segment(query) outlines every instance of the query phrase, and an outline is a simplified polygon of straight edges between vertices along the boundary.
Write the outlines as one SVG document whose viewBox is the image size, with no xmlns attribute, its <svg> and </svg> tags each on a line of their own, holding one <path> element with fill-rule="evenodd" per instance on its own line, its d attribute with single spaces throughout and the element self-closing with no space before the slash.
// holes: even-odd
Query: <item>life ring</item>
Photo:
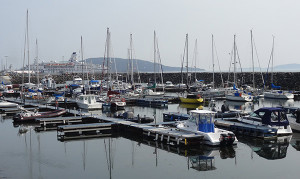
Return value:
<svg viewBox="0 0 300 179">
<path fill-rule="evenodd" d="M 125 98 L 122 98 L 122 102 L 125 102 Z"/>
</svg>

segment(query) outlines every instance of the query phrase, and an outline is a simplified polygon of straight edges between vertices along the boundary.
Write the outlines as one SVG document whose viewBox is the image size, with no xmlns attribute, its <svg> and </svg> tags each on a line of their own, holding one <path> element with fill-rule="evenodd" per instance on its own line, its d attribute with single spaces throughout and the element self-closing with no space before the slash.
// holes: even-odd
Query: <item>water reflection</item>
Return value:
<svg viewBox="0 0 300 179">
<path fill-rule="evenodd" d="M 243 143 L 249 146 L 252 150 L 254 152 L 260 156 L 261 157 L 270 160 L 282 159 L 286 157 L 287 153 L 287 149 L 289 145 L 289 143 L 292 137 L 290 134 L 289 136 L 285 136 L 277 137 L 276 139 L 268 140 L 248 138 L 242 137 L 244 138 L 238 138 L 239 142 Z"/>
<path fill-rule="evenodd" d="M 137 142 L 139 146 L 142 144 L 150 146 L 154 148 L 154 150 L 153 154 L 155 154 L 155 166 L 158 166 L 158 157 L 159 159 L 158 150 L 168 151 L 167 152 L 186 157 L 188 159 L 187 168 L 191 168 L 200 171 L 206 171 L 218 169 L 215 166 L 215 157 L 218 156 L 222 159 L 225 159 L 234 158 L 236 153 L 234 148 L 233 146 L 221 147 L 214 148 L 207 146 L 203 145 L 193 146 L 184 146 L 172 145 L 145 138 L 130 134 L 126 133 L 125 135 L 125 133 L 121 135 L 123 137 L 131 140 Z"/>
<path fill-rule="evenodd" d="M 225 104 L 226 105 L 230 108 L 228 109 L 232 109 L 246 111 L 252 111 L 254 110 L 254 106 L 253 102 L 246 102 L 230 101 L 226 101 Z"/>
<path fill-rule="evenodd" d="M 189 159 L 192 166 L 190 167 L 192 168 L 199 171 L 205 171 L 214 170 L 218 169 L 215 166 L 215 158 L 216 156 L 220 156 L 221 159 L 234 158 L 235 156 L 235 151 L 233 147 L 231 146 L 227 146 L 229 147 L 222 147 L 218 149 L 208 148 L 209 147 L 203 148 L 203 153 L 202 155 L 194 156 L 190 156 Z"/>
<path fill-rule="evenodd" d="M 201 109 L 199 110 L 203 109 L 203 105 L 195 104 L 180 103 L 179 106 L 181 108 L 186 108 L 188 112 L 190 110 Z"/>
<path fill-rule="evenodd" d="M 292 134 L 292 138 L 290 142 L 290 143 L 292 146 L 293 147 L 298 151 L 300 151 L 300 133 L 294 133 Z"/>
<path fill-rule="evenodd" d="M 262 107 L 271 107 L 286 106 L 290 107 L 294 106 L 294 99 L 287 99 L 289 100 L 283 99 L 273 99 L 264 98 L 260 99 L 260 104 L 262 104 Z"/>
</svg>

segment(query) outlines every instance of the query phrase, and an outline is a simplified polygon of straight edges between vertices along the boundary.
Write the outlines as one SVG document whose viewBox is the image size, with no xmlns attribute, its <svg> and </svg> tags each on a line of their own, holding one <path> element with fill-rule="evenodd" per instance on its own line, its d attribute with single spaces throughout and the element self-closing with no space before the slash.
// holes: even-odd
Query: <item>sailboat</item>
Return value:
<svg viewBox="0 0 300 179">
<path fill-rule="evenodd" d="M 234 84 L 233 86 L 234 92 L 230 93 L 226 95 L 226 100 L 238 101 L 247 102 L 253 101 L 253 95 L 252 97 L 251 93 L 246 93 L 245 91 L 237 89 L 236 86 L 237 82 L 236 77 L 236 56 L 237 52 L 236 41 L 236 35 L 234 35 L 234 45 L 233 49 L 234 61 Z"/>
<path fill-rule="evenodd" d="M 224 97 L 225 95 L 225 89 L 223 88 L 216 88 L 215 83 L 215 62 L 214 58 L 215 54 L 214 49 L 216 48 L 215 46 L 214 37 L 212 34 L 212 63 L 213 73 L 213 77 L 212 88 L 210 88 L 204 91 L 200 91 L 200 94 L 204 97 L 210 98 L 215 97 Z M 221 69 L 220 71 L 222 82 L 223 85 L 223 78 L 221 73 Z"/>
<path fill-rule="evenodd" d="M 271 70 L 272 68 L 271 75 L 271 91 L 268 91 L 264 92 L 264 98 L 281 99 L 293 99 L 295 95 L 288 91 L 283 91 L 281 90 L 281 86 L 277 86 L 273 84 L 273 68 L 274 46 L 274 35 L 273 38 L 273 42 L 271 54 L 269 64 L 271 60 L 272 61 L 272 65 Z"/>
<path fill-rule="evenodd" d="M 76 102 L 79 107 L 80 108 L 89 110 L 92 109 L 102 109 L 102 103 L 96 101 L 96 95 L 88 94 L 81 94 L 81 96 L 80 94 L 76 100 Z M 83 62 L 83 55 L 82 40 L 82 36 L 81 39 L 81 48 L 82 64 Z M 83 67 L 82 70 L 82 77 L 84 77 L 83 71 Z M 83 86 L 83 81 L 81 81 L 82 83 Z"/>
<path fill-rule="evenodd" d="M 203 98 L 199 95 L 193 94 L 187 93 L 189 94 L 185 94 L 187 95 L 185 96 L 180 97 L 180 101 L 183 103 L 191 103 L 195 104 L 197 103 L 201 103 L 203 102 Z M 185 50 L 183 51 L 186 53 L 187 69 L 187 80 L 186 83 L 188 88 L 189 85 L 189 80 L 188 63 L 188 34 L 186 34 Z"/>
<path fill-rule="evenodd" d="M 162 97 L 164 94 L 164 92 L 156 92 L 157 83 L 156 78 L 156 68 L 157 64 L 156 62 L 157 48 L 158 50 L 157 44 L 156 33 L 154 30 L 154 59 L 153 57 L 154 63 L 154 80 L 153 84 L 152 84 L 147 87 L 149 88 L 144 91 L 144 95 L 143 96 L 148 98 L 155 97 Z"/>
</svg>

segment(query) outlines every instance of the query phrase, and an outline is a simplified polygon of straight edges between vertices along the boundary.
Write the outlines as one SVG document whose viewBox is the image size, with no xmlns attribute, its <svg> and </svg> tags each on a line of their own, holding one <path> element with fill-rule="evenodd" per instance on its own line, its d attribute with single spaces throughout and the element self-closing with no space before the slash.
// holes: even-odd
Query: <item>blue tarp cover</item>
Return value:
<svg viewBox="0 0 300 179">
<path fill-rule="evenodd" d="M 75 84 L 71 84 L 70 87 L 79 87 L 79 85 Z"/>
<path fill-rule="evenodd" d="M 31 89 L 28 89 L 29 92 L 37 92 Z"/>
<path fill-rule="evenodd" d="M 274 89 L 280 89 L 282 87 L 280 86 L 275 86 L 272 82 L 271 87 Z"/>
<path fill-rule="evenodd" d="M 92 80 L 89 82 L 94 83 L 99 83 L 99 81 L 97 80 Z"/>
</svg>

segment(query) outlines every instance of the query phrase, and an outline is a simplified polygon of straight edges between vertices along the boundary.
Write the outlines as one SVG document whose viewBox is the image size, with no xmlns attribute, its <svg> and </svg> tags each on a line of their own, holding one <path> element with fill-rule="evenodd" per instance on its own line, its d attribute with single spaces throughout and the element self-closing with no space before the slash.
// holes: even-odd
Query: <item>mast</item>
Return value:
<svg viewBox="0 0 300 179">
<path fill-rule="evenodd" d="M 27 42 L 27 51 L 28 65 L 28 77 L 29 89 L 30 87 L 30 63 L 29 48 L 29 34 L 28 30 L 29 32 L 28 27 L 28 22 L 29 24 L 28 18 L 29 14 L 28 16 L 28 9 L 27 12 L 26 24 L 26 28 Z"/>
<path fill-rule="evenodd" d="M 250 31 L 251 33 L 251 52 L 252 60 L 253 74 L 253 88 L 255 88 L 255 78 L 254 69 L 254 65 L 253 50 L 253 37 L 252 30 Z"/>
<path fill-rule="evenodd" d="M 36 71 L 37 83 L 38 89 L 39 87 L 39 66 L 38 61 L 39 63 L 38 59 L 39 61 L 38 50 L 38 41 L 36 38 Z"/>
<path fill-rule="evenodd" d="M 133 85 L 134 84 L 133 69 L 133 59 L 132 52 L 133 54 L 132 50 L 133 51 L 132 47 L 133 49 L 132 38 L 132 34 L 130 34 L 130 55 L 131 69 L 131 84 Z"/>
<path fill-rule="evenodd" d="M 188 81 L 189 77 L 188 66 L 188 34 L 186 34 L 186 56 L 187 64 L 186 69 L 187 67 L 187 88 L 189 84 L 189 79 Z"/>
<path fill-rule="evenodd" d="M 81 55 L 82 63 L 81 61 L 82 65 L 82 85 L 84 85 L 83 82 L 84 78 L 83 65 L 83 50 L 82 39 L 82 35 L 81 38 Z"/>
<path fill-rule="evenodd" d="M 194 53 L 195 63 L 195 83 L 197 79 L 196 74 L 197 69 L 196 69 L 197 55 L 197 38 L 195 41 L 195 50 L 194 51 L 195 55 Z"/>
<path fill-rule="evenodd" d="M 213 74 L 213 89 L 215 89 L 215 80 L 214 77 L 215 79 L 214 72 L 214 68 L 215 64 L 214 63 L 214 37 L 212 33 L 212 60 Z"/>
<path fill-rule="evenodd" d="M 271 71 L 271 85 L 273 82 L 273 65 L 274 51 L 274 41 L 275 37 L 273 36 L 272 48 L 271 57 L 272 62 L 271 66 L 272 64 Z"/>
<path fill-rule="evenodd" d="M 108 40 L 107 55 L 107 59 L 108 59 L 107 63 L 109 63 L 109 67 L 110 71 L 109 69 L 109 74 L 110 88 L 112 85 L 111 79 L 112 81 L 111 72 L 111 64 L 110 49 L 110 32 L 108 27 L 107 29 L 108 36 Z"/>
<path fill-rule="evenodd" d="M 154 30 L 154 86 L 156 86 L 156 34 Z M 156 91 L 156 88 L 154 88 L 154 91 Z"/>
<path fill-rule="evenodd" d="M 237 87 L 236 80 L 236 35 L 234 35 L 234 50 L 233 48 L 234 52 L 234 83 Z"/>
</svg>

